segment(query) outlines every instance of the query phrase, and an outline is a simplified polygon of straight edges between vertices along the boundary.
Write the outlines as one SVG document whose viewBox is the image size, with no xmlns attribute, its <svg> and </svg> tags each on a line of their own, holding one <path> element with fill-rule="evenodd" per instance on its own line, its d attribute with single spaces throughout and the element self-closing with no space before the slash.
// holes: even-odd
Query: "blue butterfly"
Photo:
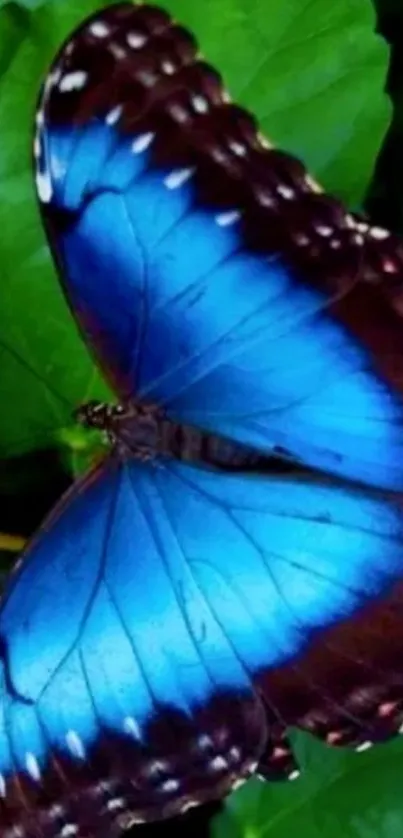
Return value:
<svg viewBox="0 0 403 838">
<path fill-rule="evenodd" d="M 166 817 L 208 799 L 221 796 L 256 771 L 269 778 L 297 776 L 286 732 L 290 724 L 311 730 L 331 744 L 361 745 L 393 735 L 402 724 L 402 613 L 403 523 L 399 491 L 403 488 L 402 399 L 388 357 L 401 346 L 393 315 L 370 290 L 362 313 L 360 271 L 367 240 L 379 235 L 319 191 L 299 162 L 265 147 L 250 116 L 227 101 L 218 74 L 197 58 L 194 38 L 157 8 L 126 4 L 110 7 L 80 26 L 62 49 L 46 79 L 38 111 L 35 147 L 37 188 L 46 229 L 71 309 L 119 399 L 118 406 L 87 405 L 77 415 L 85 424 L 107 430 L 112 453 L 65 496 L 34 539 L 9 586 L 1 610 L 0 792 L 2 836 L 26 838 L 115 834 L 133 822 Z M 387 352 L 381 336 L 388 331 Z"/>
</svg>

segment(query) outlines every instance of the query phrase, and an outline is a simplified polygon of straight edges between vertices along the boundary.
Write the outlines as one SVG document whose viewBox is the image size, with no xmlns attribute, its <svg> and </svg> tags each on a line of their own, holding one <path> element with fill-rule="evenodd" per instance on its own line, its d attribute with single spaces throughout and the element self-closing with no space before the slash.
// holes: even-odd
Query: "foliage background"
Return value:
<svg viewBox="0 0 403 838">
<path fill-rule="evenodd" d="M 365 206 L 375 221 L 403 231 L 403 5 L 401 0 L 378 0 L 376 9 L 366 0 L 232 0 L 163 0 L 162 4 L 196 33 L 206 57 L 221 69 L 233 97 L 256 113 L 266 134 L 279 145 L 301 156 L 324 186 L 355 208 Z M 28 536 L 87 459 L 93 444 L 71 424 L 70 408 L 90 397 L 104 396 L 107 392 L 72 323 L 56 281 L 39 220 L 32 183 L 31 156 L 32 125 L 38 88 L 57 47 L 75 24 L 103 3 L 96 0 L 68 0 L 0 2 L 0 530 Z M 294 738 L 304 775 L 296 783 L 269 785 L 254 780 L 230 798 L 224 807 L 213 806 L 175 822 L 175 835 L 210 833 L 214 836 L 288 838 L 292 830 L 302 838 L 400 838 L 403 834 L 403 743 L 398 741 L 357 755 L 329 749 L 300 734 Z M 144 826 L 132 831 L 138 836 L 164 835 L 167 826 Z M 389 40 L 391 47 L 375 32 L 376 28 Z M 384 94 L 385 82 L 392 99 Z"/>
</svg>

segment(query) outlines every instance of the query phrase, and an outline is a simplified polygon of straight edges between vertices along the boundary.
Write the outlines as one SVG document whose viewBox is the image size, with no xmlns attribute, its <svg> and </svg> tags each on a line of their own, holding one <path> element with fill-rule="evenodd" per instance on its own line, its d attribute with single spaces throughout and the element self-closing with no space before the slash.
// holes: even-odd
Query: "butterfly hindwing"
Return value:
<svg viewBox="0 0 403 838">
<path fill-rule="evenodd" d="M 0 616 L 1 668 L 0 772 L 9 823 L 49 825 L 55 801 L 62 800 L 67 821 L 92 830 L 117 818 L 163 817 L 194 802 L 223 794 L 236 780 L 256 769 L 267 777 L 296 771 L 283 732 L 289 722 L 309 728 L 313 718 L 322 719 L 322 735 L 329 740 L 348 726 L 348 739 L 359 744 L 371 734 L 388 735 L 396 730 L 378 712 L 394 699 L 396 654 L 401 652 L 398 630 L 390 661 L 376 646 L 376 625 L 357 649 L 341 641 L 353 614 L 365 622 L 378 608 L 401 629 L 401 613 L 389 599 L 401 573 L 402 529 L 400 511 L 391 501 L 341 487 L 326 486 L 312 480 L 270 479 L 221 474 L 162 459 L 153 464 L 121 463 L 111 459 L 82 482 L 78 491 L 64 500 L 32 544 L 8 591 Z M 367 714 L 357 714 L 354 684 L 342 695 L 338 686 L 354 663 L 360 696 L 367 690 Z M 333 680 L 328 680 L 320 660 L 324 649 Z"/>
<path fill-rule="evenodd" d="M 44 221 L 69 305 L 122 403 L 120 419 L 143 403 L 156 403 L 170 420 L 220 435 L 219 444 L 243 443 L 258 452 L 288 459 L 287 467 L 261 476 L 198 467 L 157 454 L 151 462 L 141 459 L 131 421 L 120 435 L 105 424 L 114 447 L 109 457 L 69 492 L 32 541 L 5 594 L 0 612 L 0 819 L 3 838 L 114 837 L 133 822 L 166 817 L 225 793 L 252 773 L 271 779 L 295 777 L 299 771 L 287 736 L 290 725 L 311 731 L 329 743 L 362 747 L 395 734 L 402 724 L 402 518 L 399 491 L 403 487 L 401 368 L 403 353 L 399 311 L 388 306 L 375 285 L 362 285 L 376 261 L 369 227 L 322 193 L 299 162 L 267 146 L 251 116 L 228 100 L 218 73 L 200 58 L 194 38 L 160 9 L 123 3 L 107 8 L 82 24 L 63 47 L 45 82 L 37 114 L 35 145 L 36 184 Z M 170 425 L 179 450 L 185 429 Z M 380 272 L 388 269 L 384 242 Z"/>
<path fill-rule="evenodd" d="M 159 509 L 154 467 L 120 466 L 112 460 L 81 483 L 80 490 L 67 498 L 36 539 L 12 585 L 0 617 L 3 680 L 1 706 L 6 721 L 0 727 L 0 773 L 7 798 L 8 816 L 19 824 L 25 796 L 31 804 L 31 820 L 47 828 L 54 802 L 64 801 L 66 822 L 77 823 L 81 829 L 98 828 L 131 811 L 138 818 L 163 816 L 211 796 L 221 796 L 238 779 L 252 771 L 265 739 L 265 716 L 259 698 L 253 694 L 249 677 L 194 579 L 172 531 L 168 541 L 169 525 L 156 521 Z"/>
<path fill-rule="evenodd" d="M 394 315 L 370 296 L 363 307 L 357 286 L 363 237 L 351 216 L 317 190 L 300 163 L 264 147 L 250 116 L 227 102 L 218 74 L 197 58 L 195 43 L 188 33 L 148 7 L 120 6 L 106 10 L 75 33 L 54 63 L 39 106 L 36 146 L 38 191 L 50 240 L 62 272 L 62 281 L 75 314 L 121 396 L 157 402 L 174 420 L 195 425 L 270 453 L 276 453 L 331 473 L 392 489 L 403 488 L 401 375 L 397 359 L 402 357 L 401 330 L 394 326 Z"/>
</svg>

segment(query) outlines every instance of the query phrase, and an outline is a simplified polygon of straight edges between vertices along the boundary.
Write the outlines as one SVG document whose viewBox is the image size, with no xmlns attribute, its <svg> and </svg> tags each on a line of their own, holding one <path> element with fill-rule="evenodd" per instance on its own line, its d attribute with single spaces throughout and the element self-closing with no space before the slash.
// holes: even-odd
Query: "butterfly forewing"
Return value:
<svg viewBox="0 0 403 838">
<path fill-rule="evenodd" d="M 194 38 L 162 12 L 144 5 L 111 7 L 81 26 L 60 52 L 45 83 L 37 114 L 36 161 L 38 193 L 51 245 L 61 269 L 61 279 L 75 315 L 121 398 L 140 397 L 160 404 L 175 421 L 190 423 L 269 453 L 278 453 L 328 472 L 393 489 L 402 487 L 401 331 L 374 291 L 363 308 L 359 290 L 361 269 L 365 264 L 363 223 L 353 218 L 334 200 L 321 193 L 298 161 L 269 147 L 259 135 L 254 118 L 229 101 L 219 75 L 197 55 Z"/>
<path fill-rule="evenodd" d="M 290 724 L 307 729 L 331 744 L 350 744 L 360 749 L 395 734 L 402 724 L 402 520 L 400 495 L 379 491 L 403 487 L 400 319 L 377 290 L 363 286 L 376 262 L 369 227 L 321 192 L 298 161 L 267 146 L 252 117 L 229 101 L 218 73 L 200 58 L 194 37 L 158 8 L 125 4 L 109 7 L 81 25 L 62 48 L 45 81 L 36 118 L 35 157 L 37 191 L 49 239 L 71 309 L 130 416 L 141 401 L 162 407 L 162 416 L 287 459 L 289 469 L 255 477 L 192 466 L 161 454 L 148 462 L 119 435 L 105 424 L 114 445 L 111 455 L 64 498 L 33 541 L 7 590 L 0 613 L 0 824 L 3 838 L 99 838 L 118 834 L 131 823 L 167 817 L 225 793 L 254 772 L 268 779 L 294 778 L 299 773 L 286 734 Z M 386 244 L 378 262 L 386 273 Z"/>
</svg>

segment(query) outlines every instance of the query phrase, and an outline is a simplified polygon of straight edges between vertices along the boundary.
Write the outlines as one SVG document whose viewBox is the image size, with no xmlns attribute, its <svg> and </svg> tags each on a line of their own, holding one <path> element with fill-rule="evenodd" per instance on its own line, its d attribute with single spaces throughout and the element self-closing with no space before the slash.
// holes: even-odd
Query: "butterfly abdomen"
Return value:
<svg viewBox="0 0 403 838">
<path fill-rule="evenodd" d="M 198 464 L 203 463 L 227 469 L 244 469 L 264 467 L 268 458 L 260 455 L 247 447 L 191 426 L 175 422 L 169 418 L 155 405 L 140 402 L 132 402 L 127 405 L 111 405 L 93 401 L 80 407 L 76 414 L 77 419 L 86 426 L 106 431 L 118 455 L 123 458 L 133 456 L 142 459 L 151 459 L 160 455 L 173 457 L 178 460 Z"/>
</svg>

